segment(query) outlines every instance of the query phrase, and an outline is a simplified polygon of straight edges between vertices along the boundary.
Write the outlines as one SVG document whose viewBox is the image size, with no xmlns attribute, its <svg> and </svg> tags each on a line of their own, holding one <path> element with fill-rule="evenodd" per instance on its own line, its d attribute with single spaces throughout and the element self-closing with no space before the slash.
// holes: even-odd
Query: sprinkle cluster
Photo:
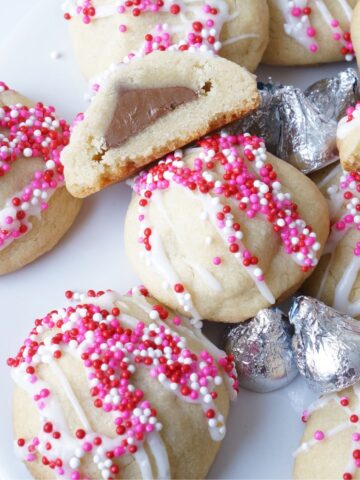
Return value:
<svg viewBox="0 0 360 480">
<path fill-rule="evenodd" d="M 346 112 L 347 114 L 347 123 L 348 123 L 355 120 L 360 119 L 360 102 L 357 102 L 355 106 L 348 107 Z"/>
<path fill-rule="evenodd" d="M 316 403 L 314 407 L 304 411 L 301 418 L 304 423 L 307 423 L 313 412 L 333 401 L 334 401 L 344 409 L 348 417 L 344 423 L 328 431 L 318 430 L 313 433 L 312 440 L 303 444 L 297 452 L 298 453 L 309 450 L 308 448 L 325 441 L 344 429 L 359 426 L 359 415 L 351 410 L 349 397 L 346 396 L 338 397 L 335 393 Z M 351 480 L 356 477 L 356 472 L 360 467 L 360 429 L 358 428 L 358 432 L 351 433 L 352 445 L 351 456 L 347 468 L 350 470 L 345 472 L 342 476 L 343 480 Z"/>
<path fill-rule="evenodd" d="M 182 0 L 131 0 L 127 1 L 121 1 L 115 4 L 112 14 L 118 14 L 131 13 L 135 18 L 144 13 L 165 13 L 179 17 L 180 25 L 175 26 L 167 23 L 157 23 L 152 30 L 145 34 L 142 46 L 138 52 L 130 52 L 123 61 L 127 62 L 135 56 L 142 56 L 157 50 L 195 50 L 217 52 L 221 49 L 220 35 L 224 22 L 230 19 L 227 3 L 221 0 L 216 2 L 200 2 L 201 6 L 195 5 L 190 7 Z M 64 16 L 66 20 L 70 20 L 75 15 L 81 16 L 84 23 L 89 24 L 96 18 L 101 17 L 101 6 L 96 8 L 91 0 L 81 0 L 75 7 L 71 1 L 63 5 L 65 11 Z M 125 23 L 120 23 L 118 28 L 120 33 L 127 33 L 127 27 Z"/>
<path fill-rule="evenodd" d="M 134 324 L 123 318 L 119 308 L 106 309 L 99 306 L 99 298 L 106 297 L 106 292 L 89 290 L 86 299 L 96 298 L 97 302 L 80 304 L 53 311 L 43 318 L 35 321 L 35 325 L 16 357 L 8 359 L 8 365 L 20 374 L 21 381 L 35 388 L 33 399 L 39 410 L 42 424 L 40 434 L 31 440 L 19 438 L 17 442 L 19 453 L 28 463 L 40 459 L 43 464 L 55 471 L 56 475 L 77 480 L 83 477 L 79 463 L 84 455 L 91 454 L 104 480 L 114 478 L 119 471 L 116 459 L 125 455 L 136 453 L 148 435 L 162 428 L 156 409 L 146 399 L 143 391 L 132 384 L 132 378 L 140 365 L 147 368 L 151 377 L 185 401 L 201 404 L 210 430 L 215 429 L 223 436 L 225 432 L 224 418 L 218 411 L 214 401 L 217 397 L 216 387 L 222 383 L 222 377 L 214 359 L 206 350 L 196 354 L 187 347 L 185 338 L 180 336 L 162 321 L 168 319 L 170 313 L 160 305 L 152 305 L 149 324 L 134 320 Z M 38 376 L 38 369 L 41 364 L 50 364 L 59 360 L 65 352 L 75 356 L 81 360 L 85 368 L 89 386 L 89 394 L 94 407 L 112 415 L 116 439 L 111 439 L 81 427 L 70 433 L 61 430 L 62 421 L 53 413 L 52 406 L 56 400 L 52 391 Z M 220 362 L 223 370 L 233 379 L 234 373 L 233 358 L 224 356 Z M 69 449 L 61 449 L 62 442 L 72 446 L 70 455 L 66 456 Z M 65 295 L 70 299 L 74 298 L 74 293 L 68 290 Z M 147 290 L 141 289 L 142 295 L 147 296 Z M 181 318 L 177 317 L 177 324 L 181 323 Z M 234 381 L 233 388 L 238 388 Z"/>
<path fill-rule="evenodd" d="M 341 177 L 338 185 L 334 185 L 328 188 L 328 194 L 331 196 L 338 193 L 342 194 L 345 204 L 346 212 L 332 225 L 332 232 L 343 232 L 349 229 L 355 229 L 360 232 L 360 173 L 356 172 L 351 172 L 349 173 L 344 173 Z M 358 241 L 354 249 L 354 255 L 360 256 L 360 241 Z"/>
<path fill-rule="evenodd" d="M 280 238 L 285 252 L 301 265 L 301 269 L 306 272 L 317 264 L 316 254 L 321 247 L 312 228 L 300 218 L 297 205 L 292 201 L 289 193 L 284 193 L 276 172 L 268 161 L 264 143 L 260 138 L 247 134 L 234 136 L 225 133 L 204 138 L 198 142 L 199 151 L 190 165 L 186 158 L 188 154 L 186 150 L 179 150 L 168 155 L 154 167 L 147 172 L 141 172 L 134 182 L 134 190 L 140 198 L 138 204 L 138 220 L 142 226 L 139 241 L 147 254 L 151 256 L 153 230 L 147 220 L 147 210 L 155 194 L 179 186 L 201 196 L 209 197 L 211 210 L 204 210 L 202 220 L 210 219 L 214 223 L 227 246 L 229 252 L 235 256 L 244 267 L 248 269 L 257 281 L 264 282 L 264 274 L 260 266 L 261 260 L 245 247 L 242 241 L 244 236 L 240 224 L 235 218 L 236 212 L 242 211 L 249 219 L 262 215 L 272 226 L 274 231 Z M 176 283 L 172 288 L 177 296 L 187 295 L 184 285 Z M 220 254 L 212 259 L 215 266 L 221 265 L 222 259 Z M 206 238 L 204 243 L 211 244 L 211 238 Z"/>
<path fill-rule="evenodd" d="M 316 40 L 318 32 L 311 24 L 310 21 L 312 11 L 311 7 L 307 6 L 303 7 L 298 4 L 303 3 L 295 0 L 288 0 L 288 9 L 293 20 L 295 20 L 295 28 L 288 26 L 286 27 L 292 31 L 289 33 L 303 32 L 309 41 L 307 42 L 309 51 L 312 53 L 317 53 L 319 49 L 319 45 Z M 349 31 L 343 31 L 338 20 L 334 18 L 329 18 L 328 25 L 331 30 L 333 40 L 341 44 L 340 52 L 346 61 L 353 61 L 355 54 Z M 324 4 L 324 7 L 327 11 L 327 8 Z"/>
<path fill-rule="evenodd" d="M 55 109 L 51 106 L 47 107 L 38 102 L 34 107 L 29 107 L 19 104 L 0 107 L 0 178 L 5 176 L 11 169 L 14 162 L 20 158 L 30 159 L 35 158 L 41 158 L 44 164 L 42 170 L 35 170 L 32 182 L 7 200 L 4 207 L 0 211 L 0 250 L 8 246 L 13 240 L 22 236 L 28 232 L 31 227 L 30 217 L 39 215 L 48 208 L 48 201 L 53 192 L 64 183 L 63 167 L 60 161 L 60 154 L 63 148 L 69 141 L 69 127 L 64 120 L 55 118 Z M 0 91 L 9 90 L 7 86 L 1 81 Z"/>
</svg>

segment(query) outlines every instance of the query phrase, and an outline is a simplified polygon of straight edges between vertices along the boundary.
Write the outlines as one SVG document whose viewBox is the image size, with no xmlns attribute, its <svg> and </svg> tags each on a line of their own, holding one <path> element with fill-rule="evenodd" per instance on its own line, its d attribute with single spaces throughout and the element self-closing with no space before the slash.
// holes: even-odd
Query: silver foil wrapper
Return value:
<svg viewBox="0 0 360 480">
<path fill-rule="evenodd" d="M 292 328 L 283 313 L 278 309 L 263 309 L 252 319 L 234 326 L 227 331 L 225 337 L 225 349 L 227 353 L 233 355 L 239 378 L 239 385 L 250 390 L 263 393 L 272 391 L 286 386 L 295 378 L 298 373 L 291 348 Z"/>
<path fill-rule="evenodd" d="M 302 296 L 295 299 L 289 313 L 290 322 L 295 326 L 295 332 L 292 343 L 296 363 L 300 372 L 305 378 L 310 388 L 315 391 L 323 394 L 341 390 L 356 383 L 360 378 L 360 322 L 329 307 L 323 303 L 313 298 Z"/>
<path fill-rule="evenodd" d="M 309 87 L 304 92 L 292 86 L 258 83 L 261 95 L 261 105 L 256 112 L 233 124 L 229 128 L 230 133 L 240 133 L 246 131 L 264 138 L 269 151 L 278 157 L 287 161 L 306 174 L 324 167 L 338 160 L 338 152 L 336 146 L 336 137 L 337 123 L 345 114 L 346 108 L 360 99 L 359 80 L 356 72 L 352 69 L 348 69 L 333 77 L 318 81 Z"/>
</svg>

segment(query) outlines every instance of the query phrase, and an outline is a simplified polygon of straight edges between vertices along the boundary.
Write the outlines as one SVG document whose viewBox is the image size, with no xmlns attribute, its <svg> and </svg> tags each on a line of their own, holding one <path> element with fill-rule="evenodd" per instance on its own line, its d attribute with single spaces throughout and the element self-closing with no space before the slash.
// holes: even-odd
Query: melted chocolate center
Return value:
<svg viewBox="0 0 360 480">
<path fill-rule="evenodd" d="M 197 94 L 190 88 L 176 86 L 174 87 L 131 89 L 122 88 L 119 92 L 116 106 L 112 120 L 105 134 L 105 139 L 107 147 L 112 148 L 118 147 L 133 135 L 137 134 L 153 123 L 159 118 L 174 110 L 181 105 L 192 101 L 197 98 Z"/>
</svg>

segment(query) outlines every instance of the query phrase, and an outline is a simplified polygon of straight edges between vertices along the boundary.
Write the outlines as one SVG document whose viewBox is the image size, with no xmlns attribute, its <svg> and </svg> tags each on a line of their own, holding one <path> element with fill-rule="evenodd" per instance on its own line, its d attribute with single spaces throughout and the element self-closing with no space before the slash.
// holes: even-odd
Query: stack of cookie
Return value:
<svg viewBox="0 0 360 480">
<path fill-rule="evenodd" d="M 103 0 L 66 1 L 63 16 L 69 21 L 74 48 L 83 74 L 90 82 L 94 95 L 86 112 L 78 115 L 70 128 L 64 120 L 56 118 L 53 107 L 33 104 L 0 82 L 0 175 L 7 179 L 0 183 L 0 273 L 7 273 L 25 265 L 54 246 L 70 226 L 80 207 L 81 199 L 128 178 L 134 193 L 124 225 L 127 254 L 143 285 L 122 296 L 110 291 L 65 294 L 72 305 L 39 318 L 15 357 L 8 359 L 17 387 L 14 400 L 14 424 L 17 452 L 35 478 L 104 479 L 131 478 L 205 478 L 225 433 L 230 399 L 236 397 L 237 383 L 233 359 L 217 348 L 201 334 L 202 320 L 232 323 L 248 320 L 260 310 L 286 300 L 304 284 L 313 295 L 356 317 L 360 316 L 358 292 L 360 201 L 360 104 L 349 108 L 347 118 L 340 123 L 338 134 L 344 173 L 340 167 L 311 179 L 287 163 L 268 153 L 263 140 L 248 132 L 230 136 L 224 126 L 252 113 L 261 102 L 253 72 L 262 59 L 269 64 L 297 65 L 354 59 L 354 50 L 349 31 L 355 1 L 221 0 L 204 1 L 148 0 L 115 1 Z M 353 18 L 353 39 L 360 52 L 360 3 Z M 321 478 L 323 471 L 299 469 L 298 478 Z"/>
</svg>

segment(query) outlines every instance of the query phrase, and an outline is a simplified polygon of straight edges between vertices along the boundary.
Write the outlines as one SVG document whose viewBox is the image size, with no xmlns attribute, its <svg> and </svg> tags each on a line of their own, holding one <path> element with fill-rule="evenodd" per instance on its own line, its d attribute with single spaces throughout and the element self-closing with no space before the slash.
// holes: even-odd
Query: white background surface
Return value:
<svg viewBox="0 0 360 480">
<path fill-rule="evenodd" d="M 123 249 L 123 222 L 130 195 L 127 185 L 116 185 L 86 200 L 74 226 L 54 250 L 20 271 L 0 278 L 0 480 L 30 479 L 30 475 L 13 454 L 11 424 L 11 398 L 12 386 L 6 362 L 7 357 L 15 353 L 31 327 L 34 319 L 65 303 L 63 294 L 66 289 L 80 290 L 109 288 L 124 292 L 139 282 L 131 271 Z M 61 0 L 0 0 L 0 80 L 29 97 L 56 106 L 58 113 L 71 121 L 76 113 L 84 109 L 83 93 L 87 90 L 73 58 L 67 34 L 67 26 L 60 9 Z M 227 433 L 219 454 L 209 474 L 209 478 L 264 479 L 285 479 L 291 477 L 292 453 L 297 446 L 302 433 L 301 412 L 313 397 L 299 378 L 288 387 L 280 391 L 264 395 L 242 391 L 236 403 L 232 406 Z M 346 65 L 332 65 L 315 68 L 279 68 L 261 67 L 258 77 L 265 81 L 270 74 L 275 81 L 305 87 L 317 79 L 336 73 Z M 50 60 L 50 53 L 55 50 L 61 53 L 61 60 Z"/>
</svg>

